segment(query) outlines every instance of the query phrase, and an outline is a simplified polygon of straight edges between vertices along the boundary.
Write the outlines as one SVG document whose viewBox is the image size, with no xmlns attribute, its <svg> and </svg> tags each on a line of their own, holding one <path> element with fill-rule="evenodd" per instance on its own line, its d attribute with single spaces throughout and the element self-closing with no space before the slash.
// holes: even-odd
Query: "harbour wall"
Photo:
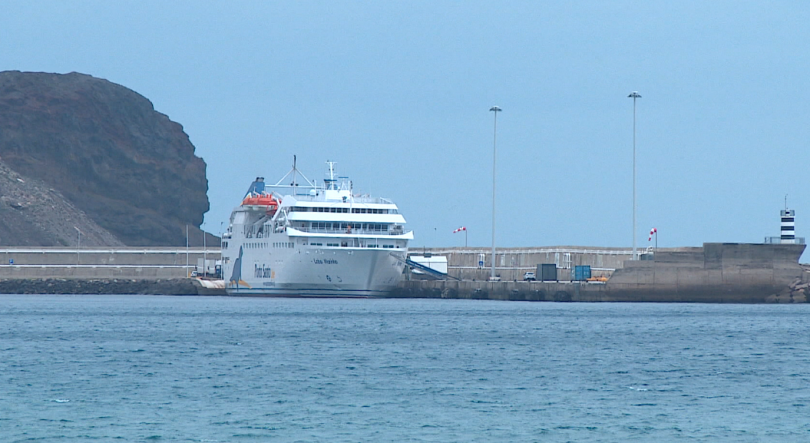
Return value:
<svg viewBox="0 0 810 443">
<path fill-rule="evenodd" d="M 1 278 L 0 283 L 0 294 L 138 294 L 161 295 L 224 295 L 224 291 L 213 291 L 203 287 L 197 279 L 187 278 L 150 279 L 114 278 Z"/>
<path fill-rule="evenodd" d="M 605 283 L 502 281 L 498 282 L 445 280 L 441 281 L 422 281 L 412 280 L 401 282 L 398 287 L 389 294 L 389 298 L 429 298 L 466 299 L 552 302 L 601 301 L 606 288 Z"/>
<path fill-rule="evenodd" d="M 504 281 L 497 282 L 477 281 L 403 281 L 390 296 L 397 297 L 453 298 L 541 301 L 607 302 L 718 302 L 741 303 L 806 303 L 810 297 L 810 272 L 797 262 L 806 245 L 776 244 L 705 243 L 703 247 L 662 250 L 646 255 L 643 260 L 626 260 L 612 272 L 607 282 L 540 282 Z M 448 268 L 452 269 L 453 260 L 448 256 Z"/>
<path fill-rule="evenodd" d="M 575 266 L 590 265 L 593 277 L 609 277 L 615 269 L 621 268 L 624 262 L 632 257 L 632 249 L 622 248 L 552 246 L 553 247 L 497 248 L 495 256 L 495 273 L 504 281 L 521 281 L 526 271 L 535 271 L 539 264 L 555 264 L 558 269 L 558 281 L 571 281 L 571 272 Z M 489 279 L 491 272 L 491 250 L 484 248 L 455 247 L 457 248 L 417 248 L 409 250 L 410 255 L 430 255 L 447 257 L 449 275 L 458 279 L 479 281 Z"/>
<path fill-rule="evenodd" d="M 199 259 L 206 258 L 210 260 L 220 258 L 220 248 L 149 248 L 121 247 L 119 248 L 10 248 L 0 249 L 0 279 L 70 278 L 75 279 L 164 279 L 188 277 L 195 267 Z"/>
<path fill-rule="evenodd" d="M 788 302 L 807 302 L 807 286 L 810 281 L 810 274 L 798 261 L 805 248 L 804 244 L 755 244 L 733 243 L 705 243 L 702 248 L 686 248 L 680 251 L 655 252 L 652 260 L 626 261 L 623 268 L 616 270 L 607 283 L 608 301 L 724 301 L 757 303 L 790 301 Z"/>
</svg>

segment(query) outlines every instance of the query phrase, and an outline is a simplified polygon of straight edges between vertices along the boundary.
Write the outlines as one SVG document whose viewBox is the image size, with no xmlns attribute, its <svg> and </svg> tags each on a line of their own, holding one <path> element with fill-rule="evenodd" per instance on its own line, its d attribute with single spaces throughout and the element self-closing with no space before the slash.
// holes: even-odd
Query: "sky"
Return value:
<svg viewBox="0 0 810 443">
<path fill-rule="evenodd" d="M 534 247 L 559 245 L 619 247 L 647 247 L 650 228 L 657 227 L 659 247 L 700 246 L 704 242 L 762 242 L 765 236 L 779 236 L 779 212 L 786 204 L 797 212 L 797 236 L 810 236 L 810 199 L 806 182 L 810 134 L 810 2 L 794 1 L 440 1 L 68 1 L 0 1 L 0 70 L 85 73 L 126 86 L 151 100 L 156 110 L 181 124 L 207 166 L 210 207 L 204 228 L 217 235 L 255 176 L 275 182 L 290 169 L 295 154 L 301 171 L 311 179 L 323 179 L 327 160 L 336 161 L 339 174 L 350 176 L 357 191 L 394 200 L 416 236 L 411 246 L 464 246 L 465 236 L 452 231 L 465 225 L 470 246 L 490 247 L 492 236 L 493 149 L 497 150 L 495 182 L 496 240 L 498 247 Z M 633 231 L 633 90 L 643 96 L 636 103 L 636 226 Z M 493 105 L 501 107 L 495 127 Z"/>
</svg>

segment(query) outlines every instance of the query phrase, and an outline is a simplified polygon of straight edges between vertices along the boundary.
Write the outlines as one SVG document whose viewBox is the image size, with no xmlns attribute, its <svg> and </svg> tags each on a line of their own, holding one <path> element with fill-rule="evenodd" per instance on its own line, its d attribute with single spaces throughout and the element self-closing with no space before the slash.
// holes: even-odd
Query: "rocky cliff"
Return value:
<svg viewBox="0 0 810 443">
<path fill-rule="evenodd" d="M 0 162 L 0 245 L 71 245 L 77 229 L 95 233 L 87 236 L 85 245 L 124 245 L 137 246 L 160 245 L 186 245 L 186 224 L 192 227 L 191 239 L 201 238 L 198 229 L 209 206 L 207 194 L 206 163 L 194 153 L 195 149 L 181 126 L 155 110 L 151 102 L 134 91 L 108 81 L 79 73 L 60 74 L 0 71 Z"/>
<path fill-rule="evenodd" d="M 87 246 L 124 246 L 112 233 L 98 226 L 87 214 L 76 207 L 57 190 L 38 180 L 22 176 L 9 168 L 0 160 L 0 245 L 9 246 L 74 246 L 80 243 Z"/>
</svg>

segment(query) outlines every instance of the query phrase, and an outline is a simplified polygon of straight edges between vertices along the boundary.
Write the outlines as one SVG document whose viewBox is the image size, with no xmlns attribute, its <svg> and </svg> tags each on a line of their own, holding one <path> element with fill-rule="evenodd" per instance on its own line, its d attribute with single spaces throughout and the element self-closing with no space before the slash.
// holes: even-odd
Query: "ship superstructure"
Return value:
<svg viewBox="0 0 810 443">
<path fill-rule="evenodd" d="M 222 239 L 223 277 L 229 294 L 293 296 L 347 297 L 358 296 L 382 296 L 395 287 L 401 278 L 406 259 L 408 242 L 413 239 L 413 232 L 405 230 L 405 219 L 391 200 L 353 193 L 352 181 L 335 175 L 335 162 L 327 162 L 328 173 L 321 186 L 312 182 L 298 171 L 294 162 L 292 170 L 274 185 L 267 185 L 260 176 L 252 183 L 241 204 L 232 211 L 228 229 Z"/>
</svg>

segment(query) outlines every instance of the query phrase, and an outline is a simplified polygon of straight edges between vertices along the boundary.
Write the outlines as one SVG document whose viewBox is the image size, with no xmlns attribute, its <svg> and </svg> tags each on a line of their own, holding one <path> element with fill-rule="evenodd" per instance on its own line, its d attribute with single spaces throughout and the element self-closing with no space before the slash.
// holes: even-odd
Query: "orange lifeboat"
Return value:
<svg viewBox="0 0 810 443">
<path fill-rule="evenodd" d="M 244 198 L 241 204 L 243 206 L 265 206 L 268 213 L 273 213 L 277 210 L 279 203 L 277 199 L 270 194 L 264 193 L 256 195 L 249 195 Z"/>
</svg>

